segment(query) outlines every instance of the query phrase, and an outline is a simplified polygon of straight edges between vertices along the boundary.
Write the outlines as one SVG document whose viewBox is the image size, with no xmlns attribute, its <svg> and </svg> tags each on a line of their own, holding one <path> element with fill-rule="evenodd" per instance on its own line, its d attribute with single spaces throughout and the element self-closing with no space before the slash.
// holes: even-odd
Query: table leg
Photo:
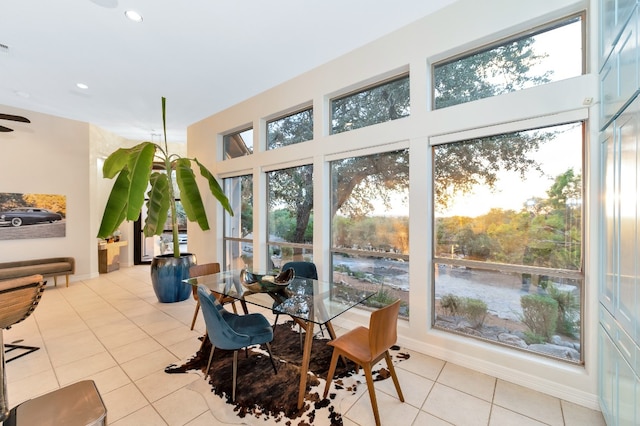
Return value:
<svg viewBox="0 0 640 426">
<path fill-rule="evenodd" d="M 301 373 L 299 393 L 298 400 L 298 409 L 302 408 L 304 403 L 304 399 L 306 392 L 307 376 L 309 367 L 313 338 L 314 323 L 310 321 L 305 324 L 305 330 L 306 334 L 305 339 L 303 352 L 303 356 L 301 368 Z"/>
<path fill-rule="evenodd" d="M 336 334 L 332 325 L 330 321 L 329 321 L 324 324 L 328 331 L 330 336 L 331 340 L 335 340 L 336 338 Z"/>
</svg>

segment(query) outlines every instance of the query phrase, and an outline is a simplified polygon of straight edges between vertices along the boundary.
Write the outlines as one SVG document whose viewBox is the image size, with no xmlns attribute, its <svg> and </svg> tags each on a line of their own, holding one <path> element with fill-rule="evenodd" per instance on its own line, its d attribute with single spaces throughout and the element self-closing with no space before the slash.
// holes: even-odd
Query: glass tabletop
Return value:
<svg viewBox="0 0 640 426">
<path fill-rule="evenodd" d="M 274 313 L 287 315 L 318 324 L 324 324 L 364 301 L 375 294 L 375 292 L 357 288 L 346 297 L 336 297 L 332 283 L 311 279 L 296 277 L 285 289 L 273 292 L 254 292 L 244 287 L 240 280 L 240 270 L 231 270 L 213 274 L 189 278 L 183 281 L 191 285 L 203 286 L 216 293 L 232 297 L 268 309 L 272 309 Z"/>
</svg>

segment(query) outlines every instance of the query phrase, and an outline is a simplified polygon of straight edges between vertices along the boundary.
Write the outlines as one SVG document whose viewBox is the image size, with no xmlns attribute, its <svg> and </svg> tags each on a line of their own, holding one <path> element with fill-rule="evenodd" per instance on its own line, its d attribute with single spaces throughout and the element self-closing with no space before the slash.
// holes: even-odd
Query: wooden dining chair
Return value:
<svg viewBox="0 0 640 426">
<path fill-rule="evenodd" d="M 16 278 L 0 281 L 0 349 L 2 352 L 0 354 L 0 422 L 4 422 L 9 417 L 9 410 L 7 390 L 7 381 L 5 375 L 5 348 L 12 349 L 12 345 L 3 345 L 3 331 L 24 320 L 34 311 L 40 300 L 46 283 L 41 275 L 32 275 L 30 276 Z M 22 346 L 21 349 L 27 350 L 26 354 L 40 349 L 36 347 Z"/>
<path fill-rule="evenodd" d="M 194 265 L 189 268 L 189 276 L 192 277 L 215 274 L 220 272 L 220 264 L 216 262 L 214 263 L 207 263 L 198 265 Z M 196 301 L 196 305 L 190 329 L 193 330 L 194 328 L 198 313 L 200 309 L 200 303 L 197 290 L 197 286 L 192 286 L 193 296 Z M 231 303 L 234 313 L 238 313 L 235 305 L 236 299 L 229 296 L 215 295 L 215 296 L 222 305 L 229 303 Z M 248 312 L 245 302 L 241 302 L 245 314 L 249 313 Z"/>
<path fill-rule="evenodd" d="M 0 330 L 4 329 L 8 329 L 13 325 L 26 319 L 34 310 L 38 304 L 44 290 L 46 282 L 41 275 L 33 275 L 29 276 L 0 281 Z M 39 349 L 39 347 L 14 344 L 3 344 L 4 353 L 16 350 L 24 351 L 20 354 L 9 358 L 5 358 L 5 362 L 9 362 L 33 352 Z"/>
<path fill-rule="evenodd" d="M 404 403 L 404 398 L 400 386 L 388 349 L 395 344 L 397 339 L 397 320 L 399 311 L 400 299 L 395 302 L 371 313 L 369 328 L 361 326 L 327 343 L 334 348 L 324 391 L 323 398 L 327 397 L 328 391 L 334 375 L 338 359 L 343 356 L 352 360 L 356 365 L 356 371 L 358 371 L 358 366 L 362 366 L 365 372 L 366 380 L 376 425 L 381 425 L 373 381 L 372 370 L 373 366 L 384 357 L 400 400 Z"/>
</svg>

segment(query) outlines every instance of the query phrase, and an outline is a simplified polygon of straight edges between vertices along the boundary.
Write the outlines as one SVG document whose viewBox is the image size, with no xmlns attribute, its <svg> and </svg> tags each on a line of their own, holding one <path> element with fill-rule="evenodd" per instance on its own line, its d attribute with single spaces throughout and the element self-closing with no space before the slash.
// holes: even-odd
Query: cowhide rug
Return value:
<svg viewBox="0 0 640 426">
<path fill-rule="evenodd" d="M 325 339 L 318 335 L 314 338 L 304 405 L 301 409 L 297 409 L 297 402 L 302 355 L 298 328 L 289 323 L 277 324 L 271 345 L 278 372 L 274 373 L 266 348 L 256 346 L 248 349 L 248 358 L 244 350 L 238 352 L 238 372 L 235 402 L 231 402 L 233 352 L 216 349 L 208 377 L 208 389 L 212 395 L 204 395 L 215 417 L 222 411 L 214 408 L 221 403 L 231 404 L 239 422 L 252 422 L 251 418 L 260 419 L 259 424 L 307 425 L 317 423 L 322 424 L 343 425 L 340 410 L 340 401 L 358 393 L 358 388 L 362 385 L 360 392 L 366 391 L 366 382 L 362 368 L 356 375 L 354 365 L 350 360 L 346 367 L 340 360 L 327 399 L 321 399 L 332 354 L 332 347 L 326 344 L 329 340 L 325 329 Z M 201 348 L 193 357 L 180 365 L 172 364 L 164 370 L 168 373 L 181 373 L 197 369 L 204 374 L 211 346 L 207 338 Z M 410 356 L 395 345 L 390 352 L 395 364 Z M 374 380 L 384 380 L 391 377 L 383 360 L 380 370 L 374 370 Z M 199 380 L 191 386 L 192 390 L 203 393 L 204 380 Z M 235 422 L 230 418 L 220 419 L 229 422 Z"/>
</svg>

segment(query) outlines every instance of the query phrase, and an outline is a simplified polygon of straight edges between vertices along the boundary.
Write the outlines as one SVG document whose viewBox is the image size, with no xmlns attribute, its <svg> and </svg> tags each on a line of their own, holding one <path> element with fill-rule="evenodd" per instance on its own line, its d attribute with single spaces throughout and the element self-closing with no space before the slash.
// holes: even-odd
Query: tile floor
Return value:
<svg viewBox="0 0 640 426">
<path fill-rule="evenodd" d="M 197 351 L 205 326 L 200 314 L 195 331 L 188 330 L 195 305 L 193 300 L 172 304 L 157 303 L 150 284 L 148 266 L 138 266 L 119 270 L 90 280 L 72 282 L 69 287 L 49 285 L 32 317 L 4 332 L 5 344 L 23 338 L 23 344 L 41 346 L 40 350 L 7 364 L 9 406 L 83 379 L 94 379 L 108 410 L 107 423 L 112 426 L 139 425 L 194 425 L 229 424 L 229 418 L 236 424 L 265 424 L 264 420 L 236 418 L 230 408 L 223 416 L 218 409 L 212 410 L 203 397 L 194 391 L 194 382 L 203 378 L 196 374 L 167 374 L 162 371 L 168 364 L 187 359 Z M 400 363 L 397 368 L 406 403 L 399 403 L 391 380 L 376 383 L 378 401 L 383 425 L 515 425 L 605 425 L 599 412 L 412 351 L 410 359 Z M 372 425 L 373 417 L 365 385 L 357 394 L 344 400 L 340 407 L 345 425 Z M 340 334 L 339 322 L 335 331 Z"/>
</svg>

